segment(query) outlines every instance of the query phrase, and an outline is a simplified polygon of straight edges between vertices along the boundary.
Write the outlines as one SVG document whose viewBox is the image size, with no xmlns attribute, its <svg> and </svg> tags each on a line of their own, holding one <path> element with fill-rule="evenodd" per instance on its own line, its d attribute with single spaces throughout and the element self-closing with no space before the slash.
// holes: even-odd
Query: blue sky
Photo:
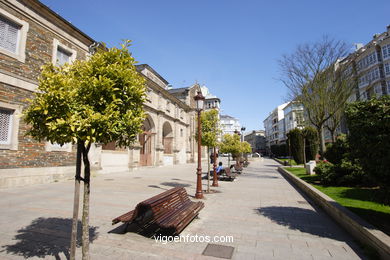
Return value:
<svg viewBox="0 0 390 260">
<path fill-rule="evenodd" d="M 286 100 L 287 90 L 278 79 L 279 75 L 278 59 L 284 54 L 292 53 L 299 44 L 318 40 L 327 35 L 350 44 L 371 41 L 373 33 L 382 33 L 390 22 L 390 0 L 377 1 L 349 0 L 299 0 L 293 1 L 233 0 L 155 0 L 141 1 L 113 0 L 109 1 L 93 0 L 78 1 L 72 0 L 63 1 L 43 0 L 45 4 L 97 41 L 104 41 L 110 46 L 118 46 L 122 39 L 129 39 L 133 41 L 131 52 L 139 63 L 147 63 L 176 88 L 188 86 L 196 81 L 207 86 L 213 94 L 221 99 L 222 113 L 237 117 L 247 130 L 263 129 L 263 121 L 274 108 Z"/>
</svg>

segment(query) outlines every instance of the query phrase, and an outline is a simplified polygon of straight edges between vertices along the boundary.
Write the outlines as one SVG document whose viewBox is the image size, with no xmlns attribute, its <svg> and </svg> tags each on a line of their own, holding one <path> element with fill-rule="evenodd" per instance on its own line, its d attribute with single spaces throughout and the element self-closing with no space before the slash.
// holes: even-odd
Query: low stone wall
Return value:
<svg viewBox="0 0 390 260">
<path fill-rule="evenodd" d="M 32 185 L 37 184 L 42 184 L 54 182 L 74 179 L 75 171 L 75 166 L 66 166 L 64 167 L 51 167 L 29 168 L 1 169 L 0 170 L 0 188 L 8 188 L 24 186 Z"/>
<path fill-rule="evenodd" d="M 308 196 L 319 206 L 325 210 L 330 216 L 350 233 L 356 239 L 362 243 L 370 246 L 376 250 L 380 255 L 382 259 L 390 259 L 390 237 L 381 231 L 377 229 L 341 205 L 309 184 L 289 172 L 282 167 L 278 167 L 278 171 L 300 189 Z"/>
</svg>

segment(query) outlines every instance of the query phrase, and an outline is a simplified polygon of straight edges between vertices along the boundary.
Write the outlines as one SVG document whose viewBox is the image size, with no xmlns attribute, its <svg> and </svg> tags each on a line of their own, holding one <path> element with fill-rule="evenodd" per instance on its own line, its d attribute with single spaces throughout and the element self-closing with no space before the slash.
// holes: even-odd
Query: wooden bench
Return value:
<svg viewBox="0 0 390 260">
<path fill-rule="evenodd" d="M 233 166 L 235 172 L 239 174 L 241 174 L 243 170 L 243 167 L 240 165 L 235 164 L 234 167 Z"/>
<path fill-rule="evenodd" d="M 221 180 L 228 180 L 233 181 L 236 177 L 236 173 L 231 172 L 230 168 L 227 167 L 223 169 L 223 172 L 221 176 L 220 177 Z"/>
<path fill-rule="evenodd" d="M 135 223 L 140 226 L 156 224 L 161 229 L 167 230 L 173 235 L 179 234 L 198 214 L 200 210 L 204 208 L 204 202 L 193 202 L 189 199 L 188 195 L 183 187 L 176 187 L 171 189 L 146 200 L 138 203 L 134 210 L 128 212 L 112 220 L 113 225 L 121 222 L 129 224 L 131 223 Z"/>
</svg>

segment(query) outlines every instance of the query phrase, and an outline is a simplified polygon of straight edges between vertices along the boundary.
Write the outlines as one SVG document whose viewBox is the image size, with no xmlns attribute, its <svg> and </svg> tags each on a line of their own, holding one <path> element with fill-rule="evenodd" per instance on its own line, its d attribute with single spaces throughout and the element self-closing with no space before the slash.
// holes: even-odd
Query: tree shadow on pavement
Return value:
<svg viewBox="0 0 390 260">
<path fill-rule="evenodd" d="M 313 210 L 295 207 L 269 206 L 271 207 L 264 207 L 256 209 L 257 213 L 270 219 L 278 224 L 290 228 L 288 229 L 297 230 L 318 236 L 323 237 L 344 241 L 346 237 L 341 233 L 334 230 L 330 229 L 328 224 L 332 224 L 326 218 L 317 212 Z"/>
<path fill-rule="evenodd" d="M 48 256 L 52 256 L 56 259 L 61 259 L 61 252 L 69 260 L 70 239 L 71 235 L 72 219 L 68 218 L 36 218 L 29 226 L 19 229 L 18 233 L 13 240 L 17 241 L 17 244 L 3 246 L 4 250 L 9 254 L 19 255 L 25 258 L 35 257 L 42 258 Z M 92 243 L 98 236 L 97 227 L 89 227 L 89 239 Z M 81 238 L 82 228 L 81 221 L 78 221 L 78 230 L 77 247 L 81 247 Z"/>
<path fill-rule="evenodd" d="M 163 183 L 159 183 L 164 186 L 177 187 L 188 187 L 192 186 L 189 184 L 185 184 L 177 182 L 161 182 Z"/>
</svg>

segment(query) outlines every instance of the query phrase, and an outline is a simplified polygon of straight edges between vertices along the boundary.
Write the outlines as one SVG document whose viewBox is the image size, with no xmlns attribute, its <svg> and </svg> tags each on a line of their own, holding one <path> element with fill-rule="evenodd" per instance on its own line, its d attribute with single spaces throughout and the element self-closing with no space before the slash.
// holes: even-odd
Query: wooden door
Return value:
<svg viewBox="0 0 390 260">
<path fill-rule="evenodd" d="M 141 148 L 140 153 L 140 166 L 151 166 L 152 164 L 152 159 L 151 138 L 152 136 L 150 132 L 142 132 L 144 133 L 140 134 L 140 144 Z"/>
</svg>

